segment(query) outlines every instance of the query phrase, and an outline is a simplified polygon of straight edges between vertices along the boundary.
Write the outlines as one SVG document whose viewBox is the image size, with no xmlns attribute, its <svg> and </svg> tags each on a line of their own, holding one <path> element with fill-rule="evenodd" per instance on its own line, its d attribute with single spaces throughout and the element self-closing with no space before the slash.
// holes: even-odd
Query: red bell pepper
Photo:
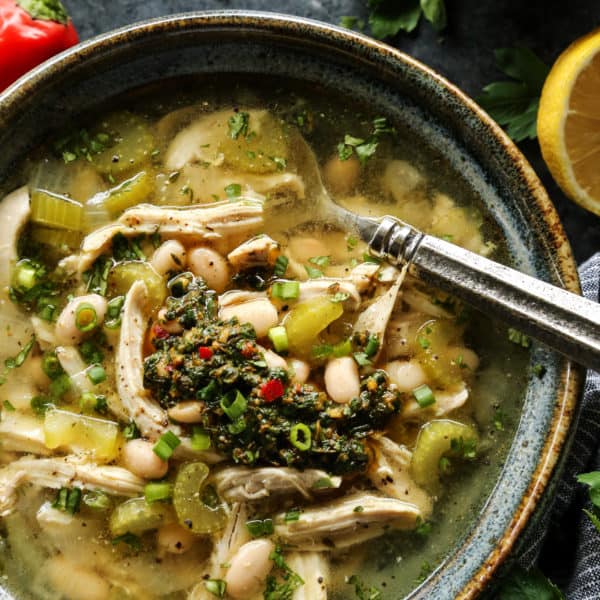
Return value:
<svg viewBox="0 0 600 600">
<path fill-rule="evenodd" d="M 68 15 L 59 0 L 0 0 L 0 92 L 25 73 L 52 56 L 78 43 L 78 35 Z"/>
</svg>

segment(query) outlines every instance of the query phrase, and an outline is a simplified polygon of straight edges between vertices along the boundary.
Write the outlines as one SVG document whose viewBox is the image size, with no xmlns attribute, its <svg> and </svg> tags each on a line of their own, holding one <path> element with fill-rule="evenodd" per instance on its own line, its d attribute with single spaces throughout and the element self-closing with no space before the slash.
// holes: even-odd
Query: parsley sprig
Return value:
<svg viewBox="0 0 600 600">
<path fill-rule="evenodd" d="M 417 27 L 422 17 L 430 23 L 436 31 L 442 31 L 447 25 L 447 13 L 444 0 L 368 0 L 368 5 L 370 12 L 368 21 L 373 37 L 383 39 L 395 36 L 401 31 L 410 32 Z M 346 18 L 345 23 L 350 23 Z"/>
<path fill-rule="evenodd" d="M 523 47 L 514 48 L 503 48 L 495 50 L 495 55 L 497 67 L 513 80 L 493 82 L 483 88 L 483 92 L 477 99 L 480 105 L 501 125 L 505 128 L 507 133 L 514 141 L 519 142 L 527 138 L 534 139 L 537 135 L 536 123 L 542 86 L 550 69 L 530 50 Z"/>
</svg>

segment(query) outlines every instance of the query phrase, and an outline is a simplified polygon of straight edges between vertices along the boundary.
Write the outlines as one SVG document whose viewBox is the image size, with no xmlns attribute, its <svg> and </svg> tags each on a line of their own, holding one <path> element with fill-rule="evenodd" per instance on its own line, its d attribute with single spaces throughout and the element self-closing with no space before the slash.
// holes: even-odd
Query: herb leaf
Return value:
<svg viewBox="0 0 600 600">
<path fill-rule="evenodd" d="M 247 135 L 248 131 L 249 114 L 245 112 L 239 112 L 234 114 L 228 119 L 229 134 L 230 138 L 237 139 L 240 135 L 245 136 Z"/>
<path fill-rule="evenodd" d="M 498 595 L 499 600 L 563 600 L 564 597 L 560 590 L 539 571 L 535 570 L 526 571 L 519 566 L 511 571 L 500 587 Z"/>
<path fill-rule="evenodd" d="M 422 11 L 419 0 L 369 0 L 368 6 L 372 9 L 369 19 L 369 23 L 372 35 L 378 39 L 382 39 L 394 36 L 401 31 L 410 32 L 414 30 L 418 24 Z"/>
<path fill-rule="evenodd" d="M 420 5 L 424 16 L 432 25 L 436 31 L 441 31 L 446 27 L 447 21 L 447 16 L 445 4 L 443 0 L 420 0 Z"/>
<path fill-rule="evenodd" d="M 516 81 L 505 81 L 495 82 L 484 87 L 483 92 L 477 99 L 483 108 L 501 125 L 505 128 L 508 134 L 514 141 L 519 142 L 527 138 L 534 139 L 537 135 L 536 122 L 541 90 L 549 69 L 531 50 L 522 47 L 495 49 L 496 63 L 499 69 Z"/>
</svg>

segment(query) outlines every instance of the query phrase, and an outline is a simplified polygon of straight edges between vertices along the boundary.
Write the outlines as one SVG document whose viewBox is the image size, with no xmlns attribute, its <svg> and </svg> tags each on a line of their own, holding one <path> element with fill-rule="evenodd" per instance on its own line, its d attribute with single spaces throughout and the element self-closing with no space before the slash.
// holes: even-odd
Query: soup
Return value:
<svg viewBox="0 0 600 600">
<path fill-rule="evenodd" d="M 17 596 L 43 598 L 305 598 L 398 597 L 419 583 L 456 542 L 492 484 L 513 425 L 526 352 L 507 342 L 505 330 L 407 273 L 375 260 L 355 232 L 342 230 L 314 205 L 320 179 L 337 202 L 364 215 L 392 214 L 481 254 L 502 253 L 501 240 L 441 161 L 425 149 L 416 150 L 399 125 L 354 106 L 340 111 L 328 96 L 314 92 L 308 100 L 290 84 L 272 89 L 268 101 L 239 80 L 163 97 L 148 89 L 38 149 L 22 168 L 28 183 L 0 203 L 4 238 L 2 286 L 9 291 L 1 315 L 6 331 L 1 438 L 2 566 L 5 580 Z"/>
</svg>

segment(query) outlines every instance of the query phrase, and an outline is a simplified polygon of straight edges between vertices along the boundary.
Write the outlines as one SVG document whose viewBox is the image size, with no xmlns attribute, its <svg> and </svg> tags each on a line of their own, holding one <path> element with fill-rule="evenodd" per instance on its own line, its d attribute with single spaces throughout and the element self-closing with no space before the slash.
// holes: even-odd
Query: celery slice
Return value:
<svg viewBox="0 0 600 600">
<path fill-rule="evenodd" d="M 97 132 L 106 135 L 109 140 L 107 148 L 93 157 L 93 162 L 101 173 L 117 176 L 140 170 L 142 166 L 150 161 L 151 154 L 155 147 L 154 137 L 147 122 L 140 117 L 127 111 L 111 113 L 98 127 Z"/>
<path fill-rule="evenodd" d="M 330 324 L 343 315 L 343 303 L 331 301 L 330 296 L 324 294 L 298 304 L 291 310 L 283 321 L 283 325 L 287 332 L 289 350 L 293 353 L 310 354 L 311 347 L 318 335 Z"/>
<path fill-rule="evenodd" d="M 109 190 L 105 192 L 101 192 L 92 197 L 85 205 L 86 223 L 90 230 L 112 219 L 116 218 L 125 210 L 143 202 L 147 202 L 154 191 L 154 179 L 148 171 L 142 171 Z"/>
<path fill-rule="evenodd" d="M 73 249 L 78 248 L 81 242 L 82 236 L 80 232 L 78 231 L 63 229 L 56 229 L 38 225 L 34 225 L 31 230 L 31 237 L 36 242 L 59 248 L 63 246 Z"/>
<path fill-rule="evenodd" d="M 83 205 L 80 203 L 60 195 L 50 192 L 42 190 L 34 190 L 31 195 L 31 222 L 50 227 L 78 231 L 82 229 L 83 215 Z"/>
<path fill-rule="evenodd" d="M 162 502 L 156 502 L 149 505 L 144 498 L 132 498 L 117 506 L 111 515 L 109 522 L 110 533 L 114 536 L 118 536 L 126 534 L 128 532 L 138 535 L 176 520 L 171 506 Z"/>
<path fill-rule="evenodd" d="M 194 533 L 201 534 L 214 533 L 220 530 L 227 524 L 227 513 L 224 506 L 211 486 L 204 485 L 210 469 L 203 462 L 193 462 L 182 465 L 177 476 L 173 492 L 173 505 L 180 524 Z"/>
<path fill-rule="evenodd" d="M 168 294 L 166 283 L 162 276 L 157 273 L 149 263 L 141 261 L 126 261 L 118 264 L 111 269 L 108 280 L 108 285 L 112 296 L 126 295 L 129 290 L 135 281 L 141 280 L 146 284 L 150 305 L 152 309 L 156 309 L 162 305 Z"/>
<path fill-rule="evenodd" d="M 448 420 L 432 420 L 421 428 L 417 440 L 411 463 L 412 475 L 416 483 L 432 491 L 436 491 L 439 485 L 440 467 L 440 459 L 447 455 L 460 459 L 465 457 L 453 454 L 453 440 L 460 441 L 462 445 L 467 444 L 477 444 L 478 438 L 477 432 L 470 426 L 456 421 Z"/>
<path fill-rule="evenodd" d="M 45 438 L 45 445 L 50 449 L 65 447 L 71 450 L 80 450 L 91 451 L 97 460 L 109 461 L 116 459 L 119 453 L 120 438 L 118 423 L 57 409 L 53 409 L 46 412 L 43 426 Z"/>
</svg>

